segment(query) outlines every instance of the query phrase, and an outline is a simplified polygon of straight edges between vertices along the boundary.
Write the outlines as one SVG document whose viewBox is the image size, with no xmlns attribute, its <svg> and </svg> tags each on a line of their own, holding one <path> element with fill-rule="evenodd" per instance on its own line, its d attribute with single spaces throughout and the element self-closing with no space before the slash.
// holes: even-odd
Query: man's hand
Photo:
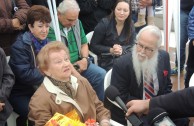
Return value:
<svg viewBox="0 0 194 126">
<path fill-rule="evenodd" d="M 80 68 L 79 71 L 80 73 L 86 70 L 87 70 L 88 62 L 89 61 L 85 58 L 82 58 L 82 59 L 76 62 L 76 64 L 78 64 Z"/>
<path fill-rule="evenodd" d="M 26 25 L 21 25 L 19 19 L 15 18 L 13 19 L 12 20 L 12 24 L 15 30 L 22 30 L 25 26 Z"/>
<path fill-rule="evenodd" d="M 133 100 L 129 102 L 128 102 L 126 106 L 127 106 L 128 110 L 126 114 L 126 116 L 128 116 L 132 114 L 132 113 L 136 113 L 139 117 L 140 116 L 144 114 L 147 114 L 149 110 L 149 104 L 150 100 L 149 99 L 147 100 Z"/>
<path fill-rule="evenodd" d="M 5 105 L 5 103 L 0 103 L 0 113 L 2 111 Z"/>
<path fill-rule="evenodd" d="M 144 8 L 148 6 L 151 6 L 152 4 L 152 0 L 140 0 L 139 3 L 140 8 Z"/>
<path fill-rule="evenodd" d="M 76 77 L 77 77 L 81 76 L 77 70 L 76 70 L 72 64 L 70 66 L 72 74 L 73 75 Z"/>
</svg>

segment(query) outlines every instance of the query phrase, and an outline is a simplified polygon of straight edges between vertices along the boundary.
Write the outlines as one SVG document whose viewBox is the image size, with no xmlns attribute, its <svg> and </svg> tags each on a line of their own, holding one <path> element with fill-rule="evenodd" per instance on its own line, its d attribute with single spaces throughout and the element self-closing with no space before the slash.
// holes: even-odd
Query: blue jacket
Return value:
<svg viewBox="0 0 194 126">
<path fill-rule="evenodd" d="M 25 33 L 19 36 L 18 37 L 15 43 L 12 45 L 11 50 L 11 54 L 9 64 L 12 70 L 15 75 L 16 80 L 11 95 L 29 95 L 31 96 L 43 81 L 43 76 L 39 70 L 37 68 L 33 46 L 29 32 L 25 32 Z"/>
<path fill-rule="evenodd" d="M 194 39 L 194 5 L 193 7 L 189 14 L 188 21 L 188 36 L 191 41 Z"/>
</svg>

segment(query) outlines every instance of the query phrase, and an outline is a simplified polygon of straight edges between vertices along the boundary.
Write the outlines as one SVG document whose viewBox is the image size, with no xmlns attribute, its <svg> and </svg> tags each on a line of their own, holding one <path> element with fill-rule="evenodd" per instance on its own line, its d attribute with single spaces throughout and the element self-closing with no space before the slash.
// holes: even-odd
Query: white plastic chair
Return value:
<svg viewBox="0 0 194 126">
<path fill-rule="evenodd" d="M 104 80 L 104 90 L 106 90 L 106 89 L 110 84 L 112 72 L 112 69 L 110 69 L 106 74 Z"/>
<path fill-rule="evenodd" d="M 10 126 L 16 126 L 16 120 L 19 115 L 17 113 L 13 112 L 12 113 L 7 120 L 7 125 Z"/>
<path fill-rule="evenodd" d="M 94 59 L 94 64 L 98 65 L 98 62 L 97 55 L 90 51 L 89 50 L 89 55 L 93 57 Z M 89 32 L 86 36 L 87 39 L 88 41 L 89 46 L 94 32 L 95 31 L 93 31 Z"/>
<path fill-rule="evenodd" d="M 112 69 L 110 69 L 106 74 L 104 80 L 104 90 L 106 90 L 106 88 L 110 85 L 112 72 Z M 116 102 L 112 101 L 107 97 L 108 100 L 113 104 L 120 108 L 121 108 Z"/>
<path fill-rule="evenodd" d="M 14 112 L 13 111 L 7 120 L 7 125 L 10 126 L 16 126 L 16 119 L 19 115 L 16 113 Z M 9 62 L 10 56 L 6 56 L 7 64 Z"/>
<path fill-rule="evenodd" d="M 7 64 L 9 62 L 10 56 L 6 56 Z"/>
<path fill-rule="evenodd" d="M 189 87 L 190 87 L 194 86 L 194 74 L 192 74 L 192 75 L 189 82 Z"/>
<path fill-rule="evenodd" d="M 104 90 L 106 90 L 106 88 L 110 85 L 111 81 L 112 69 L 110 69 L 106 74 L 104 80 Z M 114 126 L 124 126 L 122 124 L 118 123 L 113 120 L 110 120 L 111 125 Z M 111 100 L 107 98 L 111 103 L 115 105 L 121 109 L 121 108 L 116 102 L 112 101 Z M 127 126 L 132 126 L 130 122 L 128 120 L 127 122 Z"/>
</svg>

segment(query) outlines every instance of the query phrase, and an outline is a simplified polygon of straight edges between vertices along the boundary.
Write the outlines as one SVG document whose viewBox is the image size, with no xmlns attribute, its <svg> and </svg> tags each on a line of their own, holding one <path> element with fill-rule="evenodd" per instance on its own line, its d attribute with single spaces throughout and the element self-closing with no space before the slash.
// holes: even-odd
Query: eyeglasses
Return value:
<svg viewBox="0 0 194 126">
<path fill-rule="evenodd" d="M 136 43 L 137 47 L 138 48 L 140 49 L 144 49 L 146 53 L 150 53 L 154 51 L 154 49 L 147 47 L 146 47 L 139 43 Z"/>
</svg>

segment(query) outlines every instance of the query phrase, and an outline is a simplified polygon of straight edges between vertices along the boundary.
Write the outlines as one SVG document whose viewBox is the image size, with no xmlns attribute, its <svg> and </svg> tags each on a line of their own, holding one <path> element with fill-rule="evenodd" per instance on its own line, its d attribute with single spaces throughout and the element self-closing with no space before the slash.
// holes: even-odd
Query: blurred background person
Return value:
<svg viewBox="0 0 194 126">
<path fill-rule="evenodd" d="M 1 46 L 4 50 L 6 54 L 6 55 L 10 55 L 10 51 L 11 45 L 15 42 L 16 38 L 25 28 L 27 16 L 27 12 L 29 8 L 29 7 L 25 0 L 1 0 L 0 3 L 0 48 Z"/>
<path fill-rule="evenodd" d="M 48 5 L 47 0 L 26 0 L 26 2 L 27 2 L 29 6 L 37 5 L 41 5 L 47 7 L 48 9 Z M 63 1 L 64 0 L 57 0 L 55 1 L 56 3 L 56 7 L 58 7 L 59 3 Z"/>
<path fill-rule="evenodd" d="M 81 20 L 84 30 L 86 34 L 90 32 L 91 31 L 93 31 L 98 22 L 103 18 L 109 15 L 112 11 L 113 7 L 115 4 L 116 0 L 75 0 L 78 2 L 80 9 L 79 19 Z"/>
<path fill-rule="evenodd" d="M 155 12 L 153 11 L 155 11 L 153 6 L 148 6 L 145 8 L 140 8 L 139 10 L 137 22 L 134 23 L 135 27 L 140 27 L 147 24 L 148 25 L 154 25 L 154 18 Z M 147 10 L 147 15 L 146 12 L 146 8 Z M 147 23 L 146 21 L 147 18 Z"/>
<path fill-rule="evenodd" d="M 189 87 L 189 83 L 190 79 L 194 72 L 194 5 L 193 7 L 189 14 L 188 23 L 188 35 L 190 42 L 189 41 L 189 46 L 188 57 L 186 65 L 187 65 L 186 68 L 185 83 L 185 88 L 188 88 Z"/>
<path fill-rule="evenodd" d="M 110 16 L 102 19 L 97 25 L 95 28 L 91 41 L 90 47 L 92 51 L 93 52 L 98 55 L 98 65 L 108 71 L 108 70 L 112 68 L 115 57 L 116 58 L 128 52 L 135 42 L 135 30 L 133 22 L 131 18 L 131 5 L 129 1 L 123 0 L 117 0 L 114 10 Z"/>
<path fill-rule="evenodd" d="M 15 82 L 15 78 L 13 73 L 7 62 L 5 53 L 1 47 L 0 50 L 0 124 L 1 126 L 5 126 L 5 124 L 8 118 L 11 114 L 13 110 L 13 109 L 11 105 L 8 100 L 10 94 L 13 86 Z"/>
<path fill-rule="evenodd" d="M 182 72 L 183 71 L 185 67 L 184 68 L 185 62 L 185 50 L 186 44 L 188 40 L 188 29 L 187 31 L 188 25 L 188 21 L 189 13 L 191 10 L 193 6 L 194 1 L 192 0 L 180 0 L 180 62 L 179 60 L 180 64 L 180 72 Z M 176 54 L 175 64 L 175 68 L 171 69 L 171 75 L 177 75 L 178 73 L 178 65 L 177 56 Z"/>
</svg>

